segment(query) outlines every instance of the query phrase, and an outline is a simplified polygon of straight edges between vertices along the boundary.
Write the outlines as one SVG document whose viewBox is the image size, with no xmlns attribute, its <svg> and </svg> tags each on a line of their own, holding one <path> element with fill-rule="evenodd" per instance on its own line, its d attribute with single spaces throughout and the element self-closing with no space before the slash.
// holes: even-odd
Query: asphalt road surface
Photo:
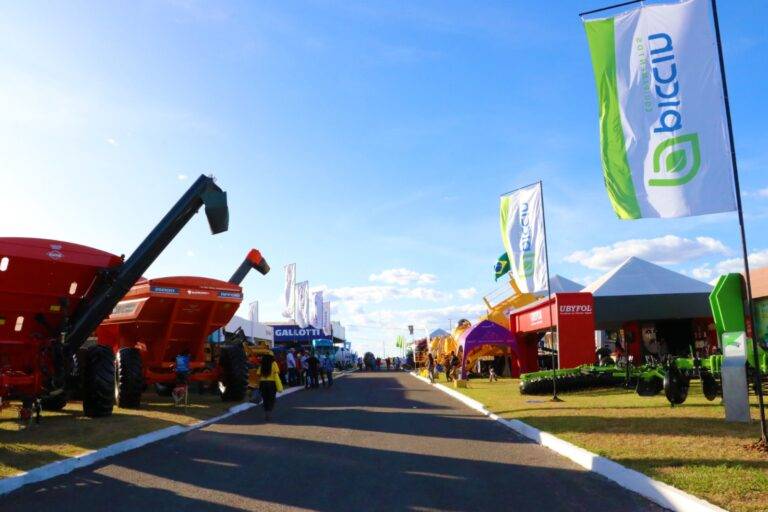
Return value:
<svg viewBox="0 0 768 512">
<path fill-rule="evenodd" d="M 0 499 L 0 510 L 5 511 L 196 511 L 290 510 L 359 511 L 599 511 L 662 510 L 649 501 L 581 468 L 543 447 L 537 446 L 405 373 L 356 373 L 336 381 L 333 388 L 297 392 L 278 400 L 273 421 L 265 424 L 261 410 L 253 409 L 213 425 L 131 451 L 61 477 L 25 487 Z"/>
</svg>

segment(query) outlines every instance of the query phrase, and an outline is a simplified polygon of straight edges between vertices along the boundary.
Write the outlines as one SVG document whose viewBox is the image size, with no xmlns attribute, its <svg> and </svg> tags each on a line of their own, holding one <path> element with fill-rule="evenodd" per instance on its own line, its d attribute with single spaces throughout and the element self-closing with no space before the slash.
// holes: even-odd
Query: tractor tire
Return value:
<svg viewBox="0 0 768 512">
<path fill-rule="evenodd" d="M 111 349 L 102 345 L 95 345 L 90 347 L 85 351 L 82 370 L 83 384 L 82 388 L 83 396 L 83 410 L 85 415 L 89 417 L 103 417 L 110 416 L 113 410 L 115 394 L 115 359 Z"/>
<path fill-rule="evenodd" d="M 165 397 L 171 397 L 173 390 L 173 386 L 168 384 L 160 383 L 155 383 L 154 385 L 155 391 L 158 396 Z"/>
<path fill-rule="evenodd" d="M 115 401 L 118 407 L 127 408 L 138 408 L 140 404 L 142 392 L 144 388 L 141 356 L 139 350 L 135 348 L 123 348 L 118 351 L 115 363 Z"/>
<path fill-rule="evenodd" d="M 46 411 L 60 411 L 66 406 L 67 402 L 67 394 L 63 391 L 57 395 L 47 396 L 41 397 L 40 402 L 42 409 Z"/>
<path fill-rule="evenodd" d="M 720 387 L 718 383 L 714 377 L 710 372 L 706 371 L 702 371 L 701 374 L 702 389 L 705 397 L 708 401 L 713 401 L 720 393 Z"/>
<path fill-rule="evenodd" d="M 246 355 L 242 345 L 226 345 L 221 347 L 219 364 L 221 373 L 221 378 L 219 382 L 219 387 L 220 395 L 223 401 L 241 401 L 247 396 L 248 382 L 248 368 Z"/>
<path fill-rule="evenodd" d="M 690 384 L 689 379 L 683 375 L 676 367 L 673 366 L 668 368 L 665 374 L 663 384 L 665 395 L 667 399 L 673 406 L 683 404 L 687 398 Z"/>
</svg>

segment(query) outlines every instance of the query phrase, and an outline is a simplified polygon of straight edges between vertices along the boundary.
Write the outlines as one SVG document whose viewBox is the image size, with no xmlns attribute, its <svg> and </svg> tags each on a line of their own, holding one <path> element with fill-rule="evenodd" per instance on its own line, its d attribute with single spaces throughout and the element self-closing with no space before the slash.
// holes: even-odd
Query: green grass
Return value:
<svg viewBox="0 0 768 512">
<path fill-rule="evenodd" d="M 705 499 L 729 510 L 740 511 L 768 511 L 768 454 L 755 451 L 748 447 L 760 438 L 758 421 L 748 424 L 725 423 L 724 410 L 719 400 L 710 403 L 704 398 L 698 381 L 693 381 L 688 400 L 681 406 L 672 408 L 662 395 L 649 398 L 639 397 L 632 391 L 609 389 L 563 393 L 561 403 L 550 402 L 548 396 L 521 396 L 518 389 L 519 381 L 515 379 L 502 379 L 495 383 L 471 379 L 467 389 L 457 389 L 483 404 L 491 411 L 505 418 L 516 418 L 595 453 L 599 454 Z M 753 418 L 757 418 L 756 400 L 753 399 Z"/>
<path fill-rule="evenodd" d="M 174 425 L 189 425 L 221 414 L 235 404 L 231 402 L 224 403 L 217 395 L 199 395 L 191 392 L 189 407 L 173 407 L 172 399 L 150 394 L 144 394 L 141 409 L 125 409 L 115 408 L 112 417 L 91 419 L 83 416 L 80 402 L 70 404 L 61 412 L 44 412 L 42 422 L 21 430 L 17 420 L 18 409 L 12 405 L 0 412 L 0 478 L 7 477 L 57 460 L 82 454 L 130 438 Z"/>
</svg>

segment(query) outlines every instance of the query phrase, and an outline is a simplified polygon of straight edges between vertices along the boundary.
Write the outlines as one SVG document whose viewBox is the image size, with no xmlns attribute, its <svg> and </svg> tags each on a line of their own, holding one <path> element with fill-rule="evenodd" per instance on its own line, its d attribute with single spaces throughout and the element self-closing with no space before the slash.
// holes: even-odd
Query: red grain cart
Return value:
<svg viewBox="0 0 768 512">
<path fill-rule="evenodd" d="M 228 229 L 228 211 L 226 195 L 215 183 L 212 177 L 200 176 L 154 228 L 128 259 L 96 249 L 62 241 L 25 238 L 0 238 L 0 408 L 12 400 L 21 400 L 20 416 L 26 420 L 43 409 L 63 409 L 70 394 L 76 390 L 82 394 L 84 413 L 89 416 L 105 416 L 111 414 L 114 401 L 114 356 L 111 348 L 88 342 L 97 327 L 130 288 L 203 205 L 213 235 Z"/>
<path fill-rule="evenodd" d="M 103 270 L 119 266 L 123 262 L 120 257 L 100 250 L 72 243 L 51 240 L 24 238 L 0 238 L 0 343 L 0 402 L 16 397 L 22 400 L 24 409 L 30 410 L 35 398 L 42 396 L 42 405 L 47 409 L 61 409 L 66 403 L 65 385 L 69 374 L 62 370 L 64 355 L 60 333 L 64 331 L 72 313 L 91 297 L 98 274 Z"/>
<path fill-rule="evenodd" d="M 184 376 L 186 382 L 217 383 L 223 400 L 241 401 L 247 393 L 247 360 L 241 344 L 222 344 L 216 347 L 212 357 L 207 357 L 206 351 L 208 336 L 231 320 L 243 299 L 242 289 L 239 285 L 251 267 L 265 274 L 269 269 L 259 251 L 253 249 L 229 282 L 203 277 L 184 276 L 143 279 L 136 283 L 97 330 L 98 343 L 111 346 L 116 353 L 116 400 L 120 407 L 138 407 L 143 389 L 149 385 L 155 385 L 159 392 L 169 391 L 177 381 L 176 356 L 185 355 L 189 357 L 189 367 Z"/>
</svg>

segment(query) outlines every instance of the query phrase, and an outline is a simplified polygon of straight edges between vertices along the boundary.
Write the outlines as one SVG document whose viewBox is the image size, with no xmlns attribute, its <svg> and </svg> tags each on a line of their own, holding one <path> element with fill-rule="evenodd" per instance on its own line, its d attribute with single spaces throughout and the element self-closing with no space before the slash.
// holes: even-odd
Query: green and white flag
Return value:
<svg viewBox="0 0 768 512">
<path fill-rule="evenodd" d="M 736 210 L 733 173 L 716 39 L 708 0 L 687 0 L 672 4 L 652 4 L 609 18 L 585 20 L 585 24 L 598 92 L 602 166 L 607 190 L 615 212 L 622 219 L 689 216 Z"/>
<path fill-rule="evenodd" d="M 501 197 L 500 212 L 500 224 L 503 243 L 508 255 L 511 275 L 522 292 L 536 293 L 547 290 L 547 269 L 541 183 L 536 184 L 511 192 Z"/>
</svg>

